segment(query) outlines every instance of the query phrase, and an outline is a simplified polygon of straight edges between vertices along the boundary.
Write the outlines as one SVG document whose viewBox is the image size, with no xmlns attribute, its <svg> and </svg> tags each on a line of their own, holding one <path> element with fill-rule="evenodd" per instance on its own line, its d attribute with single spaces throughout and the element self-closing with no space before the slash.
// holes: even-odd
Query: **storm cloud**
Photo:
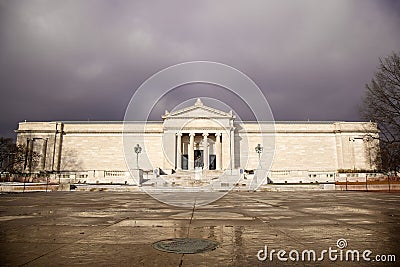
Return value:
<svg viewBox="0 0 400 267">
<path fill-rule="evenodd" d="M 227 64 L 245 73 L 256 82 L 268 100 L 276 120 L 360 120 L 358 110 L 364 90 L 364 84 L 370 82 L 380 58 L 400 49 L 400 6 L 398 1 L 240 1 L 107 1 L 0 1 L 0 136 L 11 136 L 19 121 L 78 120 L 122 120 L 127 105 L 136 88 L 150 76 L 166 67 L 183 62 L 197 60 L 215 61 Z M 176 104 L 171 101 L 163 101 L 162 109 L 173 109 Z M 192 95 L 181 93 L 182 102 Z M 219 92 L 214 97 L 224 100 L 224 94 Z M 240 117 L 246 119 L 246 113 Z"/>
</svg>

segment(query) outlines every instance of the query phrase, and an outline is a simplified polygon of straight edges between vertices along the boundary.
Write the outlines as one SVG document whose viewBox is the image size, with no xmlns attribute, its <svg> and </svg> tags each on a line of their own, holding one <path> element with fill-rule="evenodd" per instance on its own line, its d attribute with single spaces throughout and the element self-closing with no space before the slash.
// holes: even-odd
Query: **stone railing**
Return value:
<svg viewBox="0 0 400 267">
<path fill-rule="evenodd" d="M 104 175 L 105 177 L 116 176 L 123 176 L 130 175 L 125 171 L 104 171 Z"/>
</svg>

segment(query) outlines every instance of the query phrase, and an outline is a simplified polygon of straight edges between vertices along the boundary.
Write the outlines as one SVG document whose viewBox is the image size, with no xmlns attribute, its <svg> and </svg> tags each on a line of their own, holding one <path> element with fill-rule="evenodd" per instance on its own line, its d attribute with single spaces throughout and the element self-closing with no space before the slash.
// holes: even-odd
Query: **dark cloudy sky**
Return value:
<svg viewBox="0 0 400 267">
<path fill-rule="evenodd" d="M 28 0 L 24 1 L 2 0 L 0 4 L 0 136 L 11 136 L 19 121 L 76 120 L 122 120 L 129 100 L 137 87 L 154 73 L 168 66 L 187 61 L 198 60 L 216 61 L 230 65 L 244 72 L 256 82 L 267 98 L 277 120 L 360 120 L 357 107 L 360 103 L 365 83 L 369 82 L 378 64 L 378 58 L 400 50 L 400 1 L 337 0 L 327 1 L 82 1 Z"/>
</svg>

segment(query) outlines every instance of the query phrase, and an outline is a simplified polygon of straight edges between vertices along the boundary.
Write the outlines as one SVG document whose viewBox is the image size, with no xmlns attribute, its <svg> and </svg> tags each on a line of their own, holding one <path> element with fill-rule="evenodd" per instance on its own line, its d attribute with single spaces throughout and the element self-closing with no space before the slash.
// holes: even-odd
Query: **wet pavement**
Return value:
<svg viewBox="0 0 400 267">
<path fill-rule="evenodd" d="M 207 206 L 193 206 L 189 208 L 175 207 L 162 203 L 143 193 L 127 192 L 45 192 L 0 195 L 0 266 L 73 266 L 77 265 L 94 266 L 388 266 L 397 266 L 396 262 L 377 262 L 376 255 L 393 261 L 392 254 L 400 262 L 400 194 L 396 193 L 306 191 L 302 192 L 232 192 Z M 186 237 L 208 239 L 218 242 L 219 246 L 214 250 L 197 254 L 177 254 L 160 251 L 153 248 L 152 243 L 165 239 Z M 350 250 L 359 250 L 360 262 L 346 261 L 346 253 Z M 269 257 L 263 261 L 258 260 L 257 253 L 263 260 L 266 245 L 268 257 L 272 249 L 276 250 L 271 261 Z M 330 260 L 328 253 L 320 253 L 330 248 L 338 251 L 331 254 L 335 261 Z M 369 255 L 365 254 L 367 261 L 361 256 L 367 249 L 373 252 Z M 278 250 L 285 250 L 280 255 L 285 261 L 278 260 Z M 317 258 L 314 262 L 312 254 L 306 250 L 314 250 Z"/>
</svg>

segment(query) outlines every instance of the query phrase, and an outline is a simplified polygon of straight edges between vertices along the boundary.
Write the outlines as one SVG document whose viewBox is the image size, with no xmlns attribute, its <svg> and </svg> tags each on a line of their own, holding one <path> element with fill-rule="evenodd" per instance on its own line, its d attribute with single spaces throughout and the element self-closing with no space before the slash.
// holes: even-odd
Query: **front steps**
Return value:
<svg viewBox="0 0 400 267">
<path fill-rule="evenodd" d="M 239 183 L 243 180 L 244 176 L 239 174 L 239 170 L 231 170 L 224 171 L 206 170 L 201 171 L 201 177 L 196 177 L 195 171 L 185 171 L 181 170 L 174 173 L 170 175 L 162 175 L 156 178 L 151 179 L 143 183 L 142 186 L 147 187 L 152 187 L 160 189 L 163 188 L 186 188 L 186 189 L 190 188 L 195 189 L 195 188 L 207 190 L 222 190 L 229 189 Z"/>
</svg>

